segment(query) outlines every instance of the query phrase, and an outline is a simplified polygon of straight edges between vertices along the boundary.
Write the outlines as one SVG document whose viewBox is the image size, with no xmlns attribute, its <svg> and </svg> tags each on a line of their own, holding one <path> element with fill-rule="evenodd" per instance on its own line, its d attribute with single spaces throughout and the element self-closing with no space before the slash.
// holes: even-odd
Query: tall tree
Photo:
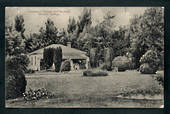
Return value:
<svg viewBox="0 0 170 114">
<path fill-rule="evenodd" d="M 23 15 L 17 15 L 15 18 L 15 29 L 16 31 L 21 33 L 23 40 L 25 38 L 24 34 L 25 30 L 24 26 L 25 26 L 24 22 L 24 18 Z"/>
<path fill-rule="evenodd" d="M 159 53 L 163 51 L 164 51 L 164 16 L 163 9 L 160 7 L 156 7 L 152 8 L 149 8 L 145 11 L 143 15 L 134 17 L 131 21 L 130 28 L 131 47 L 131 51 L 135 59 L 136 67 L 139 67 L 139 60 L 144 53 L 149 49 L 153 48 L 154 46 L 158 52 Z"/>
<path fill-rule="evenodd" d="M 91 9 L 84 8 L 83 11 L 79 17 L 77 21 L 77 24 L 74 19 L 75 18 L 71 19 L 70 20 L 68 25 L 68 29 L 67 29 L 69 34 L 68 35 L 70 39 L 69 39 L 72 43 L 72 47 L 76 48 L 81 49 L 81 48 L 84 43 L 82 40 L 82 37 L 90 27 L 92 22 L 91 19 Z M 84 34 L 82 35 L 79 34 Z"/>
<path fill-rule="evenodd" d="M 45 34 L 46 34 L 46 38 L 43 39 L 50 44 L 57 43 L 59 40 L 57 36 L 58 31 L 57 30 L 57 29 L 54 24 L 54 22 L 50 19 L 48 17 L 46 24 L 45 22 L 46 27 Z"/>
<path fill-rule="evenodd" d="M 67 28 L 67 32 L 69 33 L 73 33 L 76 29 L 77 25 L 75 20 L 76 19 L 72 18 L 73 19 L 69 18 L 69 22 Z"/>
<path fill-rule="evenodd" d="M 55 71 L 58 72 L 60 71 L 60 69 L 62 61 L 62 48 L 60 47 L 56 47 L 58 48 L 54 49 L 54 54 L 53 61 L 55 65 Z"/>
<path fill-rule="evenodd" d="M 54 50 L 54 48 L 45 48 L 43 53 L 43 57 L 46 69 L 49 69 L 53 64 Z"/>
</svg>

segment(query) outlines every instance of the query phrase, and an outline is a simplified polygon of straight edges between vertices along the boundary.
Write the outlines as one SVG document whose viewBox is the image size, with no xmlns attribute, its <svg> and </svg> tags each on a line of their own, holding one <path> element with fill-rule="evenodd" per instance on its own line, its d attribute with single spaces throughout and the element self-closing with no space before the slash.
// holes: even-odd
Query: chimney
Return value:
<svg viewBox="0 0 170 114">
<path fill-rule="evenodd" d="M 71 49 L 71 42 L 67 42 L 67 47 L 70 47 Z"/>
</svg>

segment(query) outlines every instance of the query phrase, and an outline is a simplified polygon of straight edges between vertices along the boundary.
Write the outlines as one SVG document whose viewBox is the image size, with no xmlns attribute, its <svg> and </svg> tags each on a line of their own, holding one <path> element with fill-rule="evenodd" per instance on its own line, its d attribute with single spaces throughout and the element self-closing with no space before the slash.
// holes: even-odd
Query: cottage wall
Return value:
<svg viewBox="0 0 170 114">
<path fill-rule="evenodd" d="M 28 69 L 36 70 L 40 70 L 40 61 L 42 58 L 42 56 L 38 54 L 34 54 L 36 55 L 30 55 L 29 58 L 30 62 L 28 66 Z"/>
</svg>

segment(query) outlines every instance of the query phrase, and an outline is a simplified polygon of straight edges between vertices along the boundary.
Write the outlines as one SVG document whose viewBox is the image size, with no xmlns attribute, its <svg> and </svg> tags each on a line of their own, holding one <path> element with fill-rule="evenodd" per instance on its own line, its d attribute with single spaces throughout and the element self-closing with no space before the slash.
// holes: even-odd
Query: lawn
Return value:
<svg viewBox="0 0 170 114">
<path fill-rule="evenodd" d="M 49 72 L 38 72 L 30 75 L 26 75 L 27 83 L 27 90 L 32 89 L 45 88 L 54 94 L 54 98 L 47 99 L 43 99 L 35 102 L 24 102 L 23 100 L 9 101 L 5 102 L 7 107 L 51 107 L 55 108 L 60 107 L 107 107 L 105 108 L 112 107 L 139 107 L 143 108 L 158 107 L 163 104 L 163 87 L 154 79 L 152 75 L 143 75 L 136 71 L 116 72 L 108 72 L 109 76 L 99 77 L 86 77 L 82 76 L 82 72 L 78 71 L 74 72 L 61 73 Z"/>
</svg>

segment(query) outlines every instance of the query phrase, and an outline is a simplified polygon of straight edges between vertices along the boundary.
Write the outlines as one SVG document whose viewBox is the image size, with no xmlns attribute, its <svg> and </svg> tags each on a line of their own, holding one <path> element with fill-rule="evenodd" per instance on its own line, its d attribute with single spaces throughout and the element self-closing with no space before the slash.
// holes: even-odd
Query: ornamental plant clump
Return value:
<svg viewBox="0 0 170 114">
<path fill-rule="evenodd" d="M 140 67 L 140 72 L 143 73 L 150 73 L 148 74 L 153 73 L 154 73 L 158 70 L 160 61 L 158 56 L 157 52 L 152 50 L 148 50 L 140 59 L 141 66 Z M 153 69 L 151 71 L 153 72 L 143 72 L 145 71 L 149 71 L 145 69 L 147 69 L 149 68 L 147 67 L 151 67 L 148 69 L 151 69 Z"/>
<path fill-rule="evenodd" d="M 38 100 L 44 98 L 50 98 L 54 95 L 52 93 L 48 91 L 44 88 L 40 88 L 42 89 L 33 90 L 31 89 L 27 91 L 24 93 L 23 94 L 24 99 L 25 101 L 29 101 Z"/>
<path fill-rule="evenodd" d="M 67 60 L 63 62 L 61 66 L 61 71 L 70 71 L 71 69 L 71 65 L 69 60 Z"/>
<path fill-rule="evenodd" d="M 129 69 L 130 61 L 126 56 L 117 56 L 119 57 L 115 57 L 115 58 L 112 62 L 113 67 L 117 67 L 118 69 L 118 71 L 127 71 L 125 70 Z"/>
</svg>

